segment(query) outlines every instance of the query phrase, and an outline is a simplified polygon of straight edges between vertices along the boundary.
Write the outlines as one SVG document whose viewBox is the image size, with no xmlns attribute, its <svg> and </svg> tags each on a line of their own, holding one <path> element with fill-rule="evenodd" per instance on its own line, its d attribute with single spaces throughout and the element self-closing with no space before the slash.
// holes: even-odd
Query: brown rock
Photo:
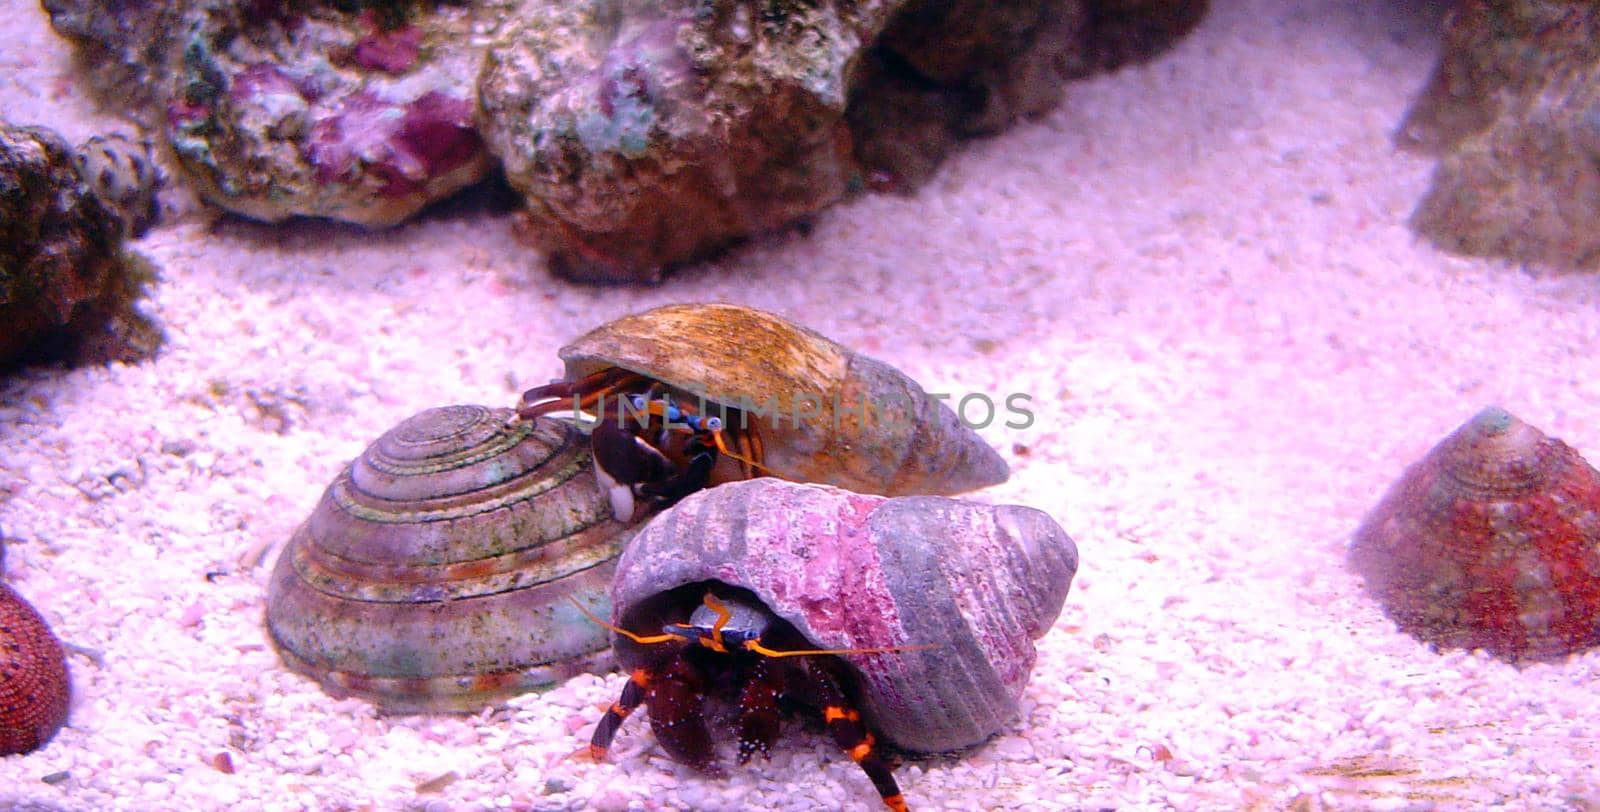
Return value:
<svg viewBox="0 0 1600 812">
<path fill-rule="evenodd" d="M 1401 145 L 1441 156 L 1431 187 L 1410 218 L 1412 227 L 1448 250 L 1572 268 L 1600 268 L 1600 4 L 1570 0 L 1464 0 L 1448 20 L 1443 53 L 1432 77 L 1395 135 Z"/>
<path fill-rule="evenodd" d="M 132 305 L 153 273 L 145 261 L 123 248 L 125 234 L 134 227 L 120 216 L 117 205 L 104 202 L 93 190 L 102 185 L 86 183 L 79 175 L 78 165 L 106 166 L 96 161 L 86 161 L 51 130 L 0 124 L 0 325 L 0 369 L 25 361 L 61 359 L 77 362 L 134 361 L 152 354 L 162 338 L 158 329 Z"/>
<path fill-rule="evenodd" d="M 1053 109 L 1066 78 L 1144 58 L 1193 25 L 1206 8 L 1203 0 L 1033 0 L 993 3 L 964 0 L 884 0 L 861 3 L 659 3 L 618 11 L 611 3 L 532 3 L 489 52 L 480 88 L 483 129 L 491 150 L 502 158 L 509 182 L 527 197 L 529 234 L 558 273 L 603 281 L 654 280 L 665 266 L 704 256 L 747 235 L 786 226 L 864 187 L 906 190 L 927 179 L 960 138 L 996 132 L 1017 119 Z"/>
</svg>

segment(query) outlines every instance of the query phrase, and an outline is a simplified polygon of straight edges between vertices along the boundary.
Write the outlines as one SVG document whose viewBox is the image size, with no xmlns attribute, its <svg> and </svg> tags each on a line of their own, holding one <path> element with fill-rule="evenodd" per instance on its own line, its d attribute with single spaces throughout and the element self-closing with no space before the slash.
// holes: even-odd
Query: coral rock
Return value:
<svg viewBox="0 0 1600 812">
<path fill-rule="evenodd" d="M 46 360 L 62 357 L 76 362 L 133 361 L 150 355 L 160 342 L 160 331 L 131 304 L 153 272 L 143 260 L 123 248 L 125 234 L 132 226 L 119 211 L 120 202 L 108 205 L 80 175 L 77 166 L 85 161 L 50 130 L 0 124 L 0 325 L 0 368 L 25 361 Z"/>
<path fill-rule="evenodd" d="M 1442 156 L 1429 190 L 1412 215 L 1411 227 L 1448 250 L 1574 268 L 1600 268 L 1600 4 L 1567 0 L 1463 0 L 1449 22 L 1443 53 L 1428 85 L 1408 113 L 1396 136 L 1401 144 Z"/>
<path fill-rule="evenodd" d="M 270 222 L 294 215 L 322 216 L 377 227 L 400 222 L 427 204 L 482 178 L 490 165 L 473 121 L 472 83 L 482 53 L 471 46 L 473 18 L 463 9 L 442 8 L 386 31 L 371 11 L 358 15 L 317 8 L 276 17 L 251 15 L 248 3 L 213 3 L 212 13 L 190 18 L 191 37 L 166 95 L 166 133 L 180 164 L 208 200 L 226 209 Z"/>
<path fill-rule="evenodd" d="M 1500 408 L 1485 408 L 1408 469 L 1366 519 L 1350 546 L 1349 561 L 1393 620 L 1405 631 L 1439 648 L 1480 648 L 1511 662 L 1555 659 L 1600 643 L 1600 474 L 1567 445 L 1547 436 Z"/>
<path fill-rule="evenodd" d="M 470 4 L 384 3 L 355 14 L 346 3 L 280 3 L 243 0 L 198 0 L 122 10 L 113 0 L 47 0 L 56 30 L 78 43 L 85 62 L 96 53 L 118 69 L 100 69 L 101 82 L 130 77 L 143 85 L 128 97 L 145 103 L 147 116 L 164 131 L 183 172 L 207 200 L 227 210 L 269 222 L 299 215 L 326 217 L 371 226 L 389 225 L 483 177 L 491 166 L 474 122 L 474 82 L 481 64 L 486 28 L 516 3 L 505 1 Z M 124 16 L 126 22 L 112 27 L 101 18 Z"/>
<path fill-rule="evenodd" d="M 861 188 L 908 191 L 927 179 L 962 138 L 994 132 L 1056 106 L 1065 80 L 1153 56 L 1199 21 L 1207 0 L 1013 0 L 1003 3 L 931 0 L 803 3 L 726 0 L 717 3 L 518 0 L 284 3 L 280 0 L 189 0 L 161 4 L 94 0 L 43 0 L 57 31 L 76 42 L 81 62 L 102 97 L 143 107 L 148 120 L 164 128 L 184 170 L 207 198 L 226 209 L 264 220 L 311 214 L 370 225 L 392 224 L 484 174 L 492 152 L 527 203 L 526 232 L 559 274 L 605 281 L 652 279 L 666 266 L 702 257 L 749 235 L 786 227 Z"/>
<path fill-rule="evenodd" d="M 507 28 L 488 55 L 480 89 L 485 137 L 504 163 L 508 181 L 528 198 L 530 235 L 559 274 L 610 281 L 654 278 L 663 267 L 702 256 L 745 236 L 791 224 L 862 187 L 907 189 L 926 179 L 959 137 L 996 131 L 1022 116 L 1045 113 L 1058 102 L 1066 76 L 1140 57 L 1159 49 L 1157 30 L 1181 33 L 1187 25 L 1166 26 L 1158 20 L 1198 20 L 1204 2 L 1093 3 L 1065 0 L 997 3 L 884 1 L 861 3 L 662 3 L 617 11 L 608 2 L 530 3 L 527 14 Z M 1126 22 L 1143 12 L 1159 21 L 1145 28 Z M 1110 15 L 1087 11 L 1101 5 L 1114 8 Z"/>
<path fill-rule="evenodd" d="M 7 585 L 0 583 L 0 757 L 30 752 L 45 744 L 65 722 L 69 704 L 70 686 L 62 646 L 33 607 Z"/>
</svg>

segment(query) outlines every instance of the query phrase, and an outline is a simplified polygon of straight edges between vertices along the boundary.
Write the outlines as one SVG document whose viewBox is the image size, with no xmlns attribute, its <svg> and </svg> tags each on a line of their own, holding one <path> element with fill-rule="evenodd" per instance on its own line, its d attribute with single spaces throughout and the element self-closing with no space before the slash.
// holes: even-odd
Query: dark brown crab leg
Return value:
<svg viewBox="0 0 1600 812">
<path fill-rule="evenodd" d="M 653 678 L 649 669 L 639 668 L 633 671 L 619 699 L 610 705 L 595 730 L 589 746 L 590 756 L 597 762 L 603 761 L 616 734 L 627 717 L 631 714 L 643 703 Z"/>
<path fill-rule="evenodd" d="M 705 679 L 681 650 L 657 668 L 638 668 L 630 677 L 620 698 L 609 707 L 591 738 L 589 754 L 596 761 L 603 761 L 614 737 L 627 717 L 642 704 L 648 705 L 650 724 L 658 743 L 673 759 L 709 773 L 718 774 L 709 731 L 703 717 Z"/>
<path fill-rule="evenodd" d="M 780 731 L 780 711 L 778 699 L 784 687 L 786 665 L 775 659 L 762 657 L 754 660 L 750 667 L 748 678 L 740 691 L 737 703 L 738 711 L 738 762 L 743 765 L 756 753 L 768 754 Z"/>
</svg>

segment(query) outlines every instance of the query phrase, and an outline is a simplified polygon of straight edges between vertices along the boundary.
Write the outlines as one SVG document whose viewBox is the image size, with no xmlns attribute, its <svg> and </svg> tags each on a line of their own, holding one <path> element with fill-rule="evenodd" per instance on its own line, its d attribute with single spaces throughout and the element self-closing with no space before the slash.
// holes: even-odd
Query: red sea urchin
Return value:
<svg viewBox="0 0 1600 812">
<path fill-rule="evenodd" d="M 1486 408 L 1442 441 L 1395 483 L 1356 533 L 1348 559 L 1391 618 L 1403 630 L 1439 648 L 1479 648 L 1512 663 L 1555 659 L 1600 643 L 1600 474 L 1572 448 L 1497 407 Z"/>
<path fill-rule="evenodd" d="M 62 647 L 36 610 L 11 588 L 0 582 L 0 757 L 31 752 L 46 743 L 63 724 L 67 716 L 70 686 Z"/>
</svg>

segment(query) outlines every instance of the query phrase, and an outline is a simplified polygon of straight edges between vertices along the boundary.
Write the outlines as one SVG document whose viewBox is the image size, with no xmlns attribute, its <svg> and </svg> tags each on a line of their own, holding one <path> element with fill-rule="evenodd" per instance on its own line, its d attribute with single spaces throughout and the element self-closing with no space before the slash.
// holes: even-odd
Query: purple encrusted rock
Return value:
<svg viewBox="0 0 1600 812">
<path fill-rule="evenodd" d="M 80 53 L 122 68 L 99 72 L 108 82 L 131 79 L 135 86 L 123 98 L 147 103 L 187 178 L 205 199 L 225 209 L 260 220 L 277 221 L 293 216 L 318 216 L 371 226 L 391 225 L 484 176 L 492 164 L 477 133 L 475 85 L 490 28 L 519 4 L 510 0 L 463 3 L 384 3 L 351 12 L 351 4 L 328 2 L 290 3 L 279 0 L 195 0 L 146 6 L 115 0 L 46 0 L 57 29 L 80 44 Z M 125 15 L 116 27 L 104 21 L 114 11 Z"/>
<path fill-rule="evenodd" d="M 269 222 L 295 215 L 321 216 L 372 226 L 396 224 L 427 204 L 480 179 L 491 165 L 473 121 L 473 84 L 482 52 L 470 45 L 476 19 L 463 8 L 441 6 L 385 27 L 371 9 L 356 16 L 314 7 L 296 16 L 250 17 L 236 4 L 210 3 L 211 13 L 191 22 L 194 33 L 169 87 L 167 135 L 183 167 L 207 199 L 227 209 Z"/>
</svg>

